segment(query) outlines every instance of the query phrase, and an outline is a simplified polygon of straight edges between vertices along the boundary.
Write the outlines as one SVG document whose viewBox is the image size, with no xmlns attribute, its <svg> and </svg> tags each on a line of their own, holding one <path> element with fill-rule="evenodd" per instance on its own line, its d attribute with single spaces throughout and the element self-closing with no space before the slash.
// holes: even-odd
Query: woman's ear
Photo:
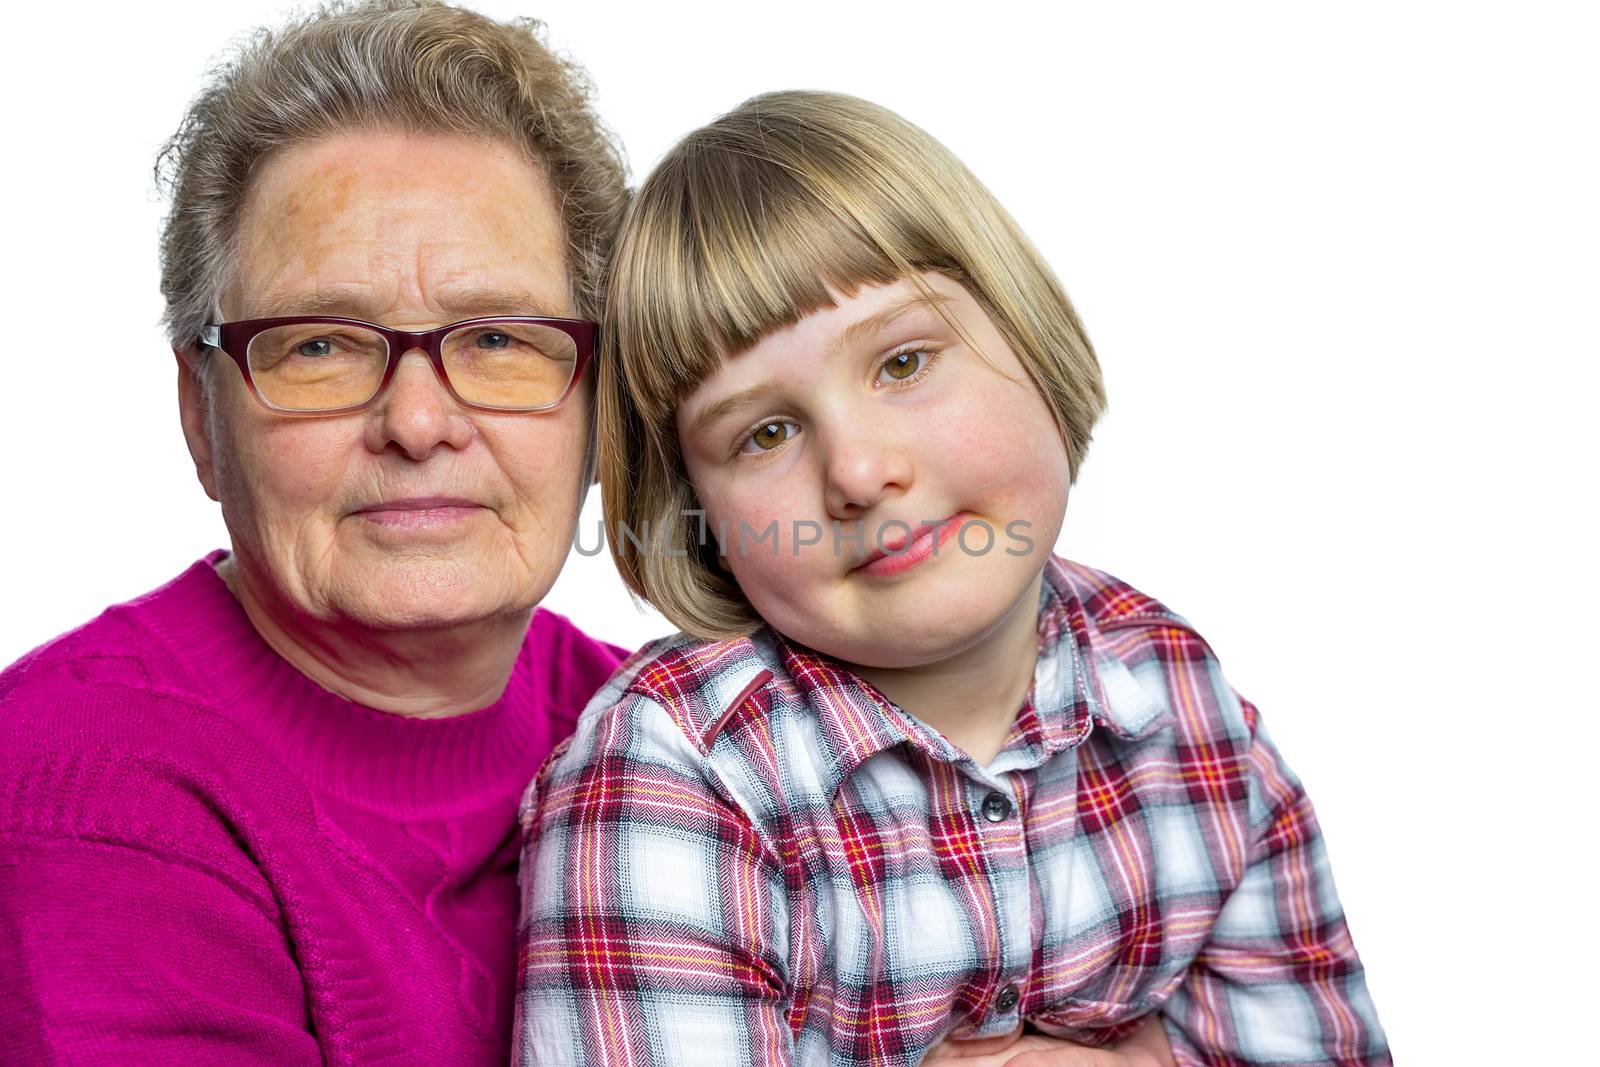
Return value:
<svg viewBox="0 0 1600 1067">
<path fill-rule="evenodd" d="M 209 412 L 210 396 L 203 377 L 205 373 L 203 355 L 197 345 L 185 349 L 173 348 L 178 368 L 178 397 L 181 425 L 200 482 L 207 495 L 215 501 L 219 499 L 216 487 L 213 445 L 209 430 Z"/>
</svg>

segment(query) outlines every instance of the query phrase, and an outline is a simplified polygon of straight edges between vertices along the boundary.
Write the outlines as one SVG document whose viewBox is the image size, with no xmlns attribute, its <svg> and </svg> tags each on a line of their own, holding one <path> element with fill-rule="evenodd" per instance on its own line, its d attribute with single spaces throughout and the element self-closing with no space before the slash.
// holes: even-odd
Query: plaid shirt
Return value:
<svg viewBox="0 0 1600 1067">
<path fill-rule="evenodd" d="M 1056 558 L 1045 569 L 1034 685 L 1000 754 L 984 768 L 838 663 L 767 632 L 722 644 L 670 638 L 642 649 L 589 705 L 568 748 L 548 762 L 526 801 L 518 1039 L 523 1063 L 914 1063 L 943 1037 L 1003 1035 L 1024 1021 L 1039 1031 L 1101 1046 L 1159 1010 L 1179 1064 L 1390 1064 L 1390 1058 L 1336 894 L 1310 802 L 1271 744 L 1255 709 L 1232 693 L 1206 643 L 1161 604 L 1105 574 Z"/>
</svg>

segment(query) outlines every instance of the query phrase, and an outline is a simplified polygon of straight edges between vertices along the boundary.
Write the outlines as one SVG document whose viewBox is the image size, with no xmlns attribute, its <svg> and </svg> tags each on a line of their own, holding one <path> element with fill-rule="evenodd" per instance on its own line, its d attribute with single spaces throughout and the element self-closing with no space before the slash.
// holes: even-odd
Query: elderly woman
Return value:
<svg viewBox="0 0 1600 1067">
<path fill-rule="evenodd" d="M 580 73 L 547 51 L 527 24 L 504 25 L 455 9 L 393 2 L 327 12 L 248 44 L 196 101 L 166 152 L 173 198 L 162 247 L 167 320 L 178 360 L 181 421 L 202 487 L 220 504 L 232 542 L 159 588 L 34 651 L 0 676 L 0 1060 L 271 1063 L 486 1062 L 506 1059 L 512 1006 L 516 799 L 620 653 L 537 607 L 567 557 L 590 467 L 591 357 L 599 273 L 626 195 L 621 157 L 591 114 Z"/>
</svg>

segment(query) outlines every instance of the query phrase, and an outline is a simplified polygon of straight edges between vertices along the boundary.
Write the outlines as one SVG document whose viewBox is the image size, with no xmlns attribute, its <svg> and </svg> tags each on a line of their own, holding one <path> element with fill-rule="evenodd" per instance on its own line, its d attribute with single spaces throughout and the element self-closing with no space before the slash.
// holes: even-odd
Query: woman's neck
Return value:
<svg viewBox="0 0 1600 1067">
<path fill-rule="evenodd" d="M 1001 750 L 1031 685 L 1037 656 L 1037 622 L 1041 575 L 1001 620 L 973 644 L 952 657 L 910 668 L 878 668 L 855 666 L 855 671 L 903 709 L 937 730 L 981 765 L 987 765 Z"/>
<path fill-rule="evenodd" d="M 240 604 L 254 629 L 279 656 L 319 686 L 351 701 L 394 714 L 426 718 L 438 718 L 464 714 L 494 703 L 503 693 L 526 633 L 531 611 L 514 616 L 490 618 L 447 629 L 376 631 L 351 623 L 316 619 L 296 610 L 246 573 L 231 555 L 215 564 L 215 569 Z"/>
</svg>

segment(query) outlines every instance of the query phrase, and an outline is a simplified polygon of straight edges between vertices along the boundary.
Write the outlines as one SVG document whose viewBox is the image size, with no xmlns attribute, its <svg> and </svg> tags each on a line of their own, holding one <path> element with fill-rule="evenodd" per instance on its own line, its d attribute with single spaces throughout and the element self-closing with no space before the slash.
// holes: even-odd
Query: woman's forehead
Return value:
<svg viewBox="0 0 1600 1067">
<path fill-rule="evenodd" d="M 238 266 L 229 300 L 254 317 L 268 313 L 255 305 L 318 302 L 292 313 L 332 313 L 328 300 L 349 304 L 348 312 L 362 318 L 402 303 L 426 290 L 527 292 L 543 305 L 570 303 L 562 222 L 544 175 L 510 150 L 489 141 L 451 136 L 351 134 L 335 135 L 289 148 L 263 166 L 240 221 Z"/>
</svg>

